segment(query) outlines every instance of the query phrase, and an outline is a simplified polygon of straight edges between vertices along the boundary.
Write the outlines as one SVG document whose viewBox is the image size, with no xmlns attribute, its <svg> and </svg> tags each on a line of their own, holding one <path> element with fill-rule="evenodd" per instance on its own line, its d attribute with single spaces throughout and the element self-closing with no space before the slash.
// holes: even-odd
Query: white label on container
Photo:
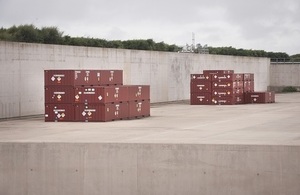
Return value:
<svg viewBox="0 0 300 195">
<path fill-rule="evenodd" d="M 84 117 L 86 114 L 86 112 L 83 111 L 82 114 Z"/>
<path fill-rule="evenodd" d="M 59 94 L 63 94 L 64 96 L 65 92 L 54 92 L 55 95 Z"/>
<path fill-rule="evenodd" d="M 51 80 L 54 81 L 55 79 L 54 75 L 53 77 L 52 75 Z"/>
<path fill-rule="evenodd" d="M 93 94 L 91 95 L 95 94 L 95 92 L 84 92 L 84 94 L 89 94 L 87 95 L 91 94 Z"/>
<path fill-rule="evenodd" d="M 96 109 L 84 109 L 85 112 L 96 112 Z"/>
<path fill-rule="evenodd" d="M 97 98 L 101 101 L 102 100 L 102 96 L 101 95 Z"/>
<path fill-rule="evenodd" d="M 55 109 L 52 111 L 57 112 L 65 112 L 65 109 Z"/>
<path fill-rule="evenodd" d="M 52 76 L 57 77 L 65 77 L 65 75 L 63 74 L 55 74 Z"/>
</svg>

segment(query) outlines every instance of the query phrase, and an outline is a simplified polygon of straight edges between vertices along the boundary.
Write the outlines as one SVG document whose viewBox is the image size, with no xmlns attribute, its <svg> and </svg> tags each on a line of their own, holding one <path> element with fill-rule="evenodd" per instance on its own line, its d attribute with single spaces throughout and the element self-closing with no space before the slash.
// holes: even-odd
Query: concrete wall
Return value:
<svg viewBox="0 0 300 195">
<path fill-rule="evenodd" d="M 270 60 L 266 58 L 243 57 L 199 54 L 147 51 L 83 47 L 23 43 L 3 42 L 0 41 L 0 86 L 1 91 L 0 96 L 0 118 L 17 117 L 22 116 L 44 114 L 44 69 L 122 69 L 124 72 L 124 84 L 145 84 L 151 86 L 151 102 L 162 102 L 189 99 L 190 90 L 189 86 L 190 82 L 190 74 L 195 73 L 202 73 L 202 69 L 232 69 L 238 73 L 247 72 L 255 74 L 255 90 L 259 91 L 266 90 L 269 85 L 270 76 L 269 72 L 270 66 Z"/>
<path fill-rule="evenodd" d="M 284 87 L 289 86 L 297 87 L 300 92 L 300 63 L 272 63 L 270 67 L 270 76 L 271 74 L 270 81 L 270 90 L 281 91 Z"/>
<path fill-rule="evenodd" d="M 84 143 L 80 144 L 68 143 L 0 143 L 0 194 L 7 195 L 32 195 L 36 194 L 51 195 L 121 195 L 179 195 L 186 194 L 190 195 L 209 194 L 236 195 L 271 194 L 275 195 L 280 194 L 295 195 L 300 193 L 300 161 L 300 150 L 298 146 L 275 146 L 219 145 L 153 144 L 110 144 Z"/>
</svg>

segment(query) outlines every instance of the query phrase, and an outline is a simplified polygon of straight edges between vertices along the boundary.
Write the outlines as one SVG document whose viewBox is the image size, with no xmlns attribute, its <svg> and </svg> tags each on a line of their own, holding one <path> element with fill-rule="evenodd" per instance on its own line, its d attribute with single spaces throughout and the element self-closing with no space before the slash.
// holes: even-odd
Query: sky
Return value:
<svg viewBox="0 0 300 195">
<path fill-rule="evenodd" d="M 291 55 L 300 53 L 300 0 L 251 0 L 247 1 L 241 0 L 185 0 L 183 1 L 173 0 L 71 0 L 0 0 L 0 27 L 7 28 L 16 25 L 32 24 L 39 28 L 52 26 L 56 27 L 66 35 L 77 37 L 86 37 L 113 40 L 152 39 L 157 42 L 163 41 L 168 44 L 175 44 L 179 46 L 183 46 L 187 44 L 191 45 L 194 33 L 195 43 L 216 47 L 229 47 L 277 52 L 284 52 Z"/>
</svg>

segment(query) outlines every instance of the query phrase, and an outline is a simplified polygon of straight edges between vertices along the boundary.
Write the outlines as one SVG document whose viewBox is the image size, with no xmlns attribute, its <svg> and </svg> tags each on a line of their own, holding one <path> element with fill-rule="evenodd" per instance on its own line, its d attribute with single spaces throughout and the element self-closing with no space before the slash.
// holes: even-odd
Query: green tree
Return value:
<svg viewBox="0 0 300 195">
<path fill-rule="evenodd" d="M 63 34 L 63 32 L 60 32 L 57 27 L 43 27 L 40 32 L 41 34 L 42 42 L 48 44 L 61 44 L 63 40 L 62 36 Z"/>
<path fill-rule="evenodd" d="M 17 31 L 15 33 L 15 40 L 20 42 L 24 42 L 39 43 L 41 42 L 41 37 L 39 32 L 37 28 L 33 25 L 20 25 L 19 27 L 18 25 Z"/>
</svg>

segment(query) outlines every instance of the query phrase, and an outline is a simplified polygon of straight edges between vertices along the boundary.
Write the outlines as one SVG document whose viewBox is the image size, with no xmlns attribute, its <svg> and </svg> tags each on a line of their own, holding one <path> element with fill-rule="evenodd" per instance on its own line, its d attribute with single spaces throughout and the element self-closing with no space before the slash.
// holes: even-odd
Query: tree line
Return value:
<svg viewBox="0 0 300 195">
<path fill-rule="evenodd" d="M 64 35 L 57 27 L 43 27 L 40 29 L 31 24 L 32 25 L 25 25 L 13 26 L 9 28 L 0 28 L 0 40 L 5 41 L 26 42 L 33 43 L 54 44 L 67 45 L 96 47 L 130 49 L 159 51 L 180 52 L 183 48 L 174 44 L 170 45 L 163 42 L 156 42 L 151 39 L 125 40 L 127 41 L 115 40 L 108 40 L 96 38 L 76 37 L 72 37 L 68 35 Z M 284 62 L 293 61 L 300 61 L 300 54 L 290 56 L 284 52 L 267 52 L 263 50 L 256 50 L 238 49 L 231 47 L 208 47 L 209 51 L 209 54 L 224 55 L 246 56 L 259 57 L 267 57 L 274 61 L 286 61 Z M 199 50 L 195 50 L 195 52 L 199 52 Z"/>
<path fill-rule="evenodd" d="M 140 50 L 147 50 L 162 51 L 177 52 L 181 50 L 181 47 L 174 45 L 176 44 L 170 45 L 163 42 L 156 42 L 151 39 L 143 40 L 144 39 L 136 40 L 125 40 L 127 41 L 115 40 L 110 41 L 103 39 L 94 38 L 76 37 L 72 37 L 68 35 L 64 35 L 57 27 L 43 27 L 39 29 L 33 25 L 22 25 L 18 26 L 13 26 L 6 29 L 2 27 L 0 30 L 0 40 L 6 41 L 25 42 L 35 43 L 54 44 L 80 46 L 98 47 L 109 48 L 135 49 Z"/>
</svg>

